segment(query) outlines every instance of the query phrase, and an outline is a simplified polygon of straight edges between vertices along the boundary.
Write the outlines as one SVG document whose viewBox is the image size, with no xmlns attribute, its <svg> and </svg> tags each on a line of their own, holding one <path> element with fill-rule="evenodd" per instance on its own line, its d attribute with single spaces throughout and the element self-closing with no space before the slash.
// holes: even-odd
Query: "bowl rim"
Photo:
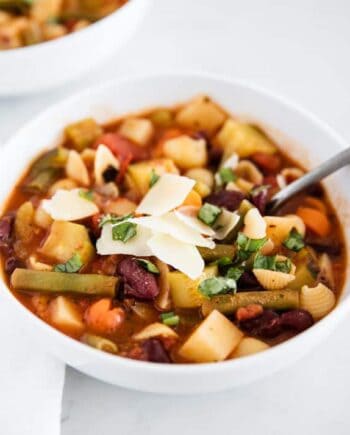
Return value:
<svg viewBox="0 0 350 435">
<path fill-rule="evenodd" d="M 179 375 L 204 374 L 216 372 L 229 372 L 242 365 L 246 368 L 256 365 L 264 359 L 271 362 L 286 355 L 285 350 L 308 343 L 310 350 L 312 346 L 312 336 L 333 331 L 335 327 L 350 311 L 350 296 L 343 300 L 338 301 L 337 305 L 327 316 L 320 320 L 307 330 L 271 348 L 266 351 L 240 358 L 211 363 L 161 364 L 152 362 L 135 360 L 101 351 L 91 347 L 61 332 L 35 315 L 18 300 L 9 289 L 4 279 L 4 273 L 0 273 L 0 300 L 2 296 L 21 312 L 24 320 L 31 322 L 34 328 L 41 328 L 46 335 L 51 336 L 53 340 L 59 340 L 62 345 L 68 347 L 74 351 L 92 357 L 102 363 L 120 365 L 130 370 L 134 370 L 149 375 L 160 373 Z M 184 70 L 128 75 L 123 75 L 98 85 L 84 89 L 54 103 L 24 124 L 0 148 L 0 154 L 6 158 L 6 153 L 12 153 L 11 146 L 16 140 L 17 136 L 21 136 L 25 130 L 33 124 L 38 124 L 52 112 L 56 112 L 62 106 L 70 106 L 87 96 L 97 94 L 102 90 L 132 82 L 152 80 L 159 78 L 192 79 L 204 79 L 214 82 L 220 82 L 230 86 L 234 86 L 248 90 L 285 107 L 290 110 L 296 112 L 338 144 L 340 149 L 348 147 L 345 139 L 326 123 L 312 113 L 295 102 L 277 94 L 271 90 L 248 81 L 232 78 L 228 75 L 209 73 L 194 70 L 182 69 Z M 342 292 L 349 284 L 349 274 L 347 269 Z M 349 254 L 349 247 L 346 242 L 345 249 Z M 1 212 L 4 203 L 2 203 L 0 208 Z"/>
<path fill-rule="evenodd" d="M 128 0 L 128 2 L 114 11 L 98 20 L 90 24 L 86 27 L 76 32 L 71 32 L 66 34 L 62 36 L 51 40 L 39 42 L 39 43 L 27 46 L 22 46 L 6 50 L 0 50 L 0 59 L 4 59 L 22 55 L 23 54 L 37 54 L 41 55 L 40 51 L 44 51 L 46 49 L 50 49 L 54 50 L 57 45 L 64 43 L 69 44 L 72 40 L 76 40 L 80 37 L 92 32 L 98 31 L 98 28 L 101 28 L 107 22 L 114 20 L 116 15 L 120 14 L 122 10 L 126 10 L 130 9 L 132 4 L 139 3 L 140 5 L 143 0 Z"/>
</svg>

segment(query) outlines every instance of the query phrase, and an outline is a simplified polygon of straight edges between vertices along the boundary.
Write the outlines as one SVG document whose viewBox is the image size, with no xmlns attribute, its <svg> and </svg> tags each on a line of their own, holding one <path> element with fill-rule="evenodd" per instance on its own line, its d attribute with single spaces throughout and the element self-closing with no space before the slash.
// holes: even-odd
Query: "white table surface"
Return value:
<svg viewBox="0 0 350 435">
<path fill-rule="evenodd" d="M 90 73 L 89 77 L 49 93 L 25 98 L 0 99 L 0 141 L 4 140 L 22 124 L 47 106 L 77 90 L 123 74 L 143 73 L 149 71 L 189 69 L 222 73 L 253 82 L 278 92 L 302 104 L 350 139 L 350 62 L 349 53 L 350 31 L 350 1 L 344 0 L 154 0 L 153 8 L 141 27 L 137 36 L 112 60 Z M 129 391 L 103 384 L 68 368 L 63 402 L 62 435 L 86 435 L 114 433 L 122 435 L 132 434 L 173 435 L 181 433 L 206 435 L 214 432 L 245 434 L 322 434 L 344 435 L 350 433 L 350 425 L 348 413 L 350 394 L 350 319 L 318 348 L 297 364 L 271 377 L 246 387 L 219 394 L 181 397 L 161 396 Z"/>
</svg>

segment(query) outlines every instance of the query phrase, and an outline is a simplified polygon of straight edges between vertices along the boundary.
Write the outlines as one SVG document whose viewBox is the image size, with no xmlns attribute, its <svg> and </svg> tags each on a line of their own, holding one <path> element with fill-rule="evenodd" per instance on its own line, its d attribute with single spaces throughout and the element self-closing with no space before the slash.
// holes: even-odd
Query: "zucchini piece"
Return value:
<svg viewBox="0 0 350 435">
<path fill-rule="evenodd" d="M 201 281 L 211 277 L 217 276 L 218 272 L 218 269 L 216 265 L 212 266 L 207 266 L 204 271 L 200 278 L 196 280 L 191 279 L 181 272 L 176 271 L 168 273 L 168 278 L 170 287 L 170 291 L 172 300 L 175 306 L 179 308 L 195 308 L 201 306 L 205 299 L 203 295 L 198 291 L 198 287 Z"/>
<path fill-rule="evenodd" d="M 51 272 L 30 270 L 26 269 L 16 268 L 11 277 L 11 285 L 16 290 L 31 291 L 49 293 L 74 293 L 86 295 L 107 296 L 115 297 L 116 287 L 118 282 L 118 278 L 113 276 L 108 276 L 96 274 L 83 274 L 73 273 Z"/>
<path fill-rule="evenodd" d="M 95 140 L 103 133 L 103 129 L 94 119 L 90 118 L 86 118 L 78 122 L 68 125 L 65 129 L 65 133 L 66 137 L 76 151 L 80 152 L 86 148 L 92 145 Z"/>
<path fill-rule="evenodd" d="M 250 156 L 255 153 L 260 152 L 271 154 L 276 153 L 276 148 L 263 133 L 250 124 L 241 123 L 232 119 L 228 119 L 219 132 L 216 137 L 218 144 L 223 148 L 224 152 L 223 160 L 225 160 L 230 157 L 233 153 L 237 153 L 240 158 L 245 158 Z"/>
<path fill-rule="evenodd" d="M 269 308 L 277 310 L 298 309 L 300 305 L 299 294 L 298 290 L 285 289 L 287 290 L 240 292 L 233 295 L 227 294 L 215 296 L 210 299 L 204 301 L 202 305 L 202 312 L 205 317 L 213 310 L 217 310 L 225 314 L 233 314 L 238 308 L 253 304 L 260 304 L 265 308 Z"/>
<path fill-rule="evenodd" d="M 106 351 L 104 352 L 114 353 L 114 354 L 118 352 L 118 348 L 116 344 L 112 341 L 103 337 L 87 333 L 86 333 L 82 336 L 81 341 L 84 343 L 99 350 Z"/>
<path fill-rule="evenodd" d="M 198 249 L 201 255 L 206 262 L 210 262 L 215 261 L 223 257 L 226 257 L 233 258 L 236 252 L 236 249 L 234 245 L 224 244 L 216 244 L 216 245 L 213 249 L 202 247 L 198 247 Z"/>
<path fill-rule="evenodd" d="M 93 257 L 95 250 L 90 240 L 87 228 L 84 226 L 79 224 L 63 221 L 54 221 L 50 228 L 50 232 L 42 247 L 38 249 L 39 253 L 51 259 L 60 263 L 65 263 L 75 254 L 79 254 L 80 257 L 83 264 L 87 264 Z"/>
</svg>

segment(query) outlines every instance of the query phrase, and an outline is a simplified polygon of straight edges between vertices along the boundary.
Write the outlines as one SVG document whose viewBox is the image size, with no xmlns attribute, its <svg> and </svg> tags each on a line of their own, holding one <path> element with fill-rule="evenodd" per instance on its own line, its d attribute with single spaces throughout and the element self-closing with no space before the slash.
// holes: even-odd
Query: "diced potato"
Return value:
<svg viewBox="0 0 350 435">
<path fill-rule="evenodd" d="M 39 206 L 35 211 L 34 218 L 34 224 L 43 229 L 48 229 L 52 223 L 53 221 L 51 217 L 43 208 Z"/>
<path fill-rule="evenodd" d="M 173 113 L 170 111 L 166 109 L 158 109 L 151 114 L 151 119 L 154 124 L 159 127 L 164 127 L 162 128 L 168 127 L 172 124 L 173 120 Z"/>
<path fill-rule="evenodd" d="M 178 336 L 175 331 L 168 326 L 159 322 L 156 322 L 149 325 L 143 329 L 139 332 L 133 335 L 133 339 L 136 340 L 144 340 L 158 336 L 169 337 L 177 338 Z"/>
<path fill-rule="evenodd" d="M 269 349 L 270 346 L 268 345 L 264 342 L 260 340 L 250 337 L 244 337 L 239 344 L 235 350 L 232 355 L 232 358 L 236 358 L 250 355 Z"/>
<path fill-rule="evenodd" d="M 65 129 L 65 133 L 67 138 L 71 143 L 74 148 L 79 152 L 91 145 L 103 132 L 102 128 L 98 125 L 94 119 L 90 118 L 86 118 L 78 122 L 68 125 Z"/>
<path fill-rule="evenodd" d="M 146 146 L 150 141 L 154 133 L 154 127 L 151 121 L 147 119 L 135 118 L 136 119 L 129 118 L 124 121 L 120 126 L 119 133 L 126 138 L 142 146 Z"/>
<path fill-rule="evenodd" d="M 214 184 L 214 177 L 212 171 L 209 170 L 204 168 L 194 168 L 189 170 L 188 170 L 185 175 L 190 178 L 198 182 L 200 182 L 207 185 L 210 189 L 210 190 L 213 188 Z"/>
<path fill-rule="evenodd" d="M 151 177 L 153 170 L 156 175 L 161 175 L 165 173 L 173 173 L 178 174 L 178 170 L 171 159 L 154 159 L 129 165 L 127 173 L 127 182 L 131 188 L 135 188 L 142 197 L 149 191 L 150 186 Z"/>
<path fill-rule="evenodd" d="M 20 240 L 25 244 L 30 243 L 33 237 L 34 221 L 34 208 L 31 202 L 27 201 L 21 205 L 17 211 L 16 215 L 15 224 L 15 232 L 16 238 Z"/>
<path fill-rule="evenodd" d="M 74 223 L 62 221 L 54 221 L 51 227 L 50 232 L 42 247 L 37 251 L 41 254 L 46 256 L 51 259 L 60 263 L 63 263 L 67 261 L 76 253 L 80 254 L 81 259 L 84 264 L 88 263 L 92 258 L 94 254 L 94 248 L 90 240 L 88 232 L 85 226 Z"/>
<path fill-rule="evenodd" d="M 170 291 L 172 300 L 175 306 L 179 308 L 195 308 L 201 306 L 204 299 L 203 295 L 198 291 L 198 287 L 200 282 L 208 278 L 216 276 L 218 273 L 217 265 L 213 266 L 207 266 L 204 271 L 202 275 L 199 279 L 195 280 L 191 280 L 188 276 L 178 271 L 171 272 L 168 274 L 168 278 L 170 287 Z"/>
<path fill-rule="evenodd" d="M 238 154 L 240 158 L 248 157 L 254 153 L 261 152 L 271 154 L 276 152 L 276 148 L 268 139 L 265 135 L 252 126 L 248 124 L 241 123 L 232 119 L 228 119 L 223 126 L 217 135 L 216 140 L 220 146 L 224 149 L 224 160 L 234 153 Z"/>
<path fill-rule="evenodd" d="M 225 359 L 232 353 L 243 337 L 243 333 L 229 320 L 222 314 L 218 311 L 214 310 L 202 322 L 181 347 L 179 351 L 179 355 L 188 360 L 196 362 L 210 362 L 221 361 Z"/>
<path fill-rule="evenodd" d="M 53 23 L 47 23 L 42 26 L 42 30 L 43 36 L 45 40 L 52 40 L 63 36 L 68 33 L 67 26 L 66 28 L 63 24 Z"/>
<path fill-rule="evenodd" d="M 180 168 L 184 170 L 201 167 L 206 165 L 207 159 L 207 153 L 206 144 L 204 139 L 193 139 L 187 135 L 183 135 L 166 141 L 163 146 L 163 152 L 165 156 L 173 160 L 176 165 Z"/>
<path fill-rule="evenodd" d="M 81 312 L 75 303 L 68 298 L 63 296 L 57 296 L 54 300 L 50 302 L 49 307 L 50 319 L 51 323 L 60 329 L 74 333 L 81 333 L 84 329 L 84 325 Z"/>
<path fill-rule="evenodd" d="M 206 96 L 202 96 L 197 98 L 188 104 L 179 111 L 176 117 L 176 120 L 178 124 L 184 127 L 193 128 L 207 131 L 211 133 L 215 132 L 224 122 L 226 117 L 225 113 Z"/>
<path fill-rule="evenodd" d="M 36 21 L 40 22 L 44 22 L 50 19 L 50 18 L 58 16 L 60 13 L 62 5 L 62 0 L 36 0 L 31 4 L 30 13 L 31 17 Z"/>
</svg>

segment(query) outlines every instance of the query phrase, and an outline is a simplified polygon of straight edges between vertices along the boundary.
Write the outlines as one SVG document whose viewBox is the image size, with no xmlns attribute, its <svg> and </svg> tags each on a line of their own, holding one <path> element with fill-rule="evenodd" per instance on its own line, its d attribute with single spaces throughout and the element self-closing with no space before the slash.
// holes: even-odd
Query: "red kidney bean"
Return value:
<svg viewBox="0 0 350 435">
<path fill-rule="evenodd" d="M 11 274 L 17 267 L 21 267 L 21 262 L 17 260 L 17 258 L 13 256 L 7 258 L 5 262 L 4 268 L 6 273 Z"/>
<path fill-rule="evenodd" d="M 148 361 L 158 363 L 171 363 L 171 360 L 161 341 L 156 338 L 151 338 L 144 341 L 141 346 L 143 351 L 145 355 L 145 359 Z"/>
<path fill-rule="evenodd" d="M 282 330 L 281 325 L 280 318 L 278 314 L 271 310 L 264 310 L 262 314 L 255 318 L 244 321 L 239 322 L 239 327 L 246 332 L 251 335 L 256 336 L 263 338 L 273 338 L 280 334 Z"/>
<path fill-rule="evenodd" d="M 269 198 L 269 186 L 257 186 L 252 192 L 250 196 L 250 199 L 252 203 L 256 206 L 262 215 L 264 215 L 265 214 L 266 206 L 268 202 Z"/>
<path fill-rule="evenodd" d="M 237 210 L 240 204 L 245 197 L 245 195 L 238 191 L 222 190 L 211 194 L 205 198 L 205 201 L 211 204 L 228 209 L 229 211 L 233 211 Z"/>
<path fill-rule="evenodd" d="M 254 289 L 261 288 L 261 286 L 253 273 L 249 271 L 245 271 L 241 276 L 238 281 L 238 288 L 241 289 Z"/>
<path fill-rule="evenodd" d="M 117 271 L 121 277 L 124 284 L 124 294 L 128 296 L 132 296 L 138 299 L 145 299 L 152 300 L 158 296 L 160 290 L 156 279 L 155 275 L 147 271 L 139 264 L 135 258 L 127 257 L 118 264 Z"/>
<path fill-rule="evenodd" d="M 14 221 L 14 215 L 4 215 L 0 220 L 0 242 L 8 242 L 10 239 Z"/>
<path fill-rule="evenodd" d="M 296 310 L 291 310 L 280 315 L 281 326 L 287 329 L 291 329 L 298 332 L 301 332 L 313 325 L 314 321 L 312 315 L 308 311 L 301 309 L 294 309 Z"/>
</svg>

